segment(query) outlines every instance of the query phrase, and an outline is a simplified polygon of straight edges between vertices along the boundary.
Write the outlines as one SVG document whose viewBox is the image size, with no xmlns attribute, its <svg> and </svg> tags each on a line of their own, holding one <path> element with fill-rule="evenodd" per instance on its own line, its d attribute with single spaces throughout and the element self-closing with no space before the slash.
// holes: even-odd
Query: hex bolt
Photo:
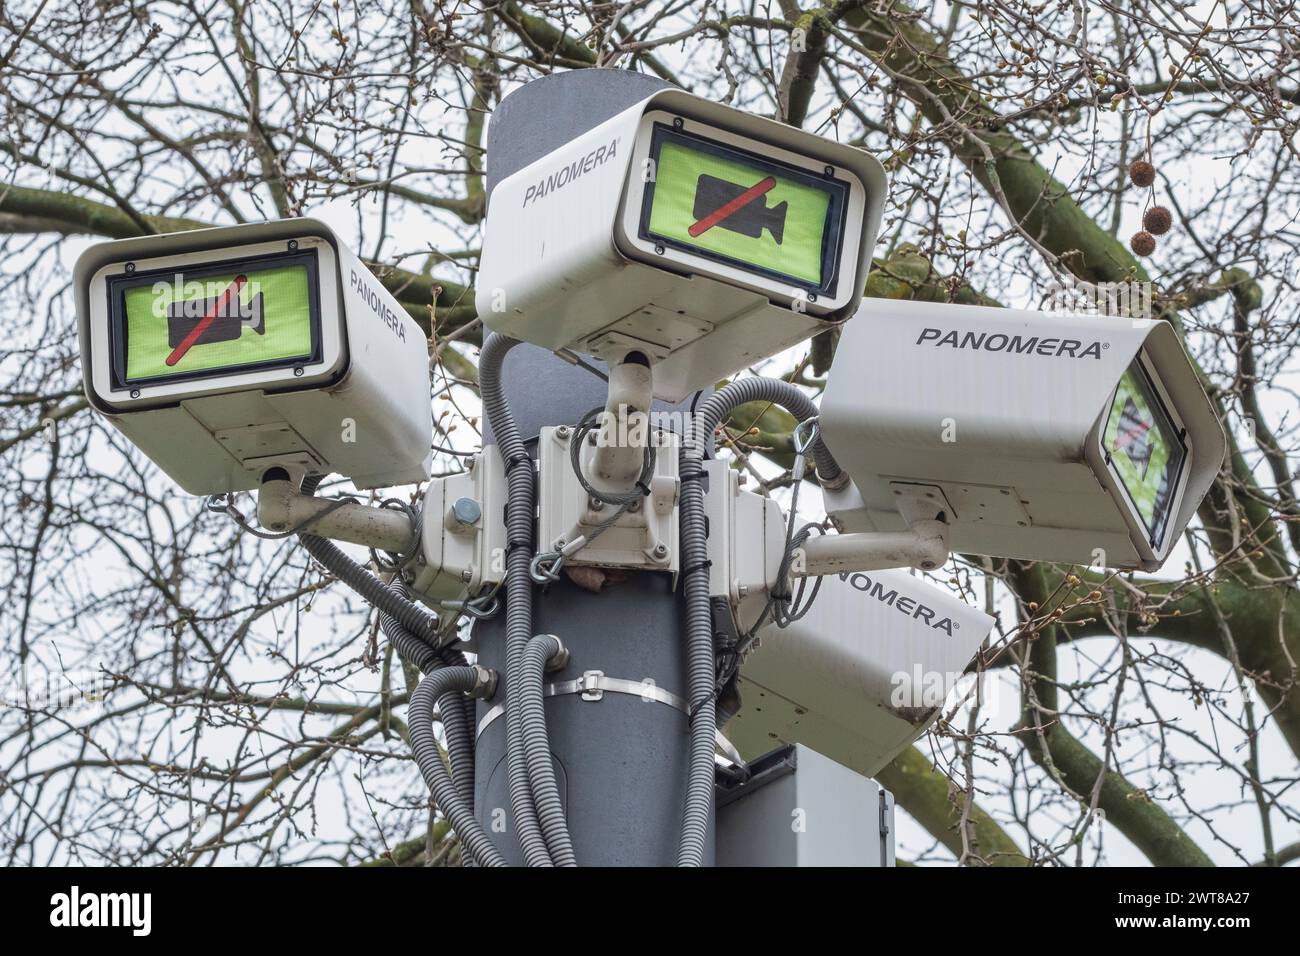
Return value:
<svg viewBox="0 0 1300 956">
<path fill-rule="evenodd" d="M 456 499 L 453 503 L 450 510 L 453 520 L 462 525 L 469 526 L 478 523 L 482 516 L 482 508 L 478 501 L 471 497 L 463 496 Z"/>
</svg>

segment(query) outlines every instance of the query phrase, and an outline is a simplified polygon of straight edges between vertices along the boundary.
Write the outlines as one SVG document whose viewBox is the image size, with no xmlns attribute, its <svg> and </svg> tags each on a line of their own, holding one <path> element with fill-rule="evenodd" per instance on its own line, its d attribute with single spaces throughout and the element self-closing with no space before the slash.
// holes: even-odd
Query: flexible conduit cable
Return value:
<svg viewBox="0 0 1300 956">
<path fill-rule="evenodd" d="M 708 554 L 703 488 L 699 479 L 707 442 L 723 419 L 738 406 L 753 401 L 767 401 L 782 406 L 801 422 L 819 414 L 816 406 L 799 388 L 779 379 L 748 378 L 735 381 L 701 403 L 679 454 L 682 485 L 679 516 L 686 609 L 686 651 L 688 696 L 691 714 L 687 789 L 683 809 L 678 859 L 679 866 L 701 866 L 704 862 L 713 801 L 716 718 L 716 663 L 708 575 Z M 818 472 L 825 481 L 838 477 L 842 469 L 819 438 L 812 449 Z"/>
<path fill-rule="evenodd" d="M 547 662 L 562 652 L 561 643 L 552 635 L 538 635 L 531 638 L 525 647 L 521 668 L 519 688 L 514 705 L 520 709 L 522 730 L 530 779 L 533 784 L 539 822 L 554 862 L 558 866 L 576 866 L 576 860 L 561 801 L 551 753 L 544 708 L 544 678 Z"/>
<path fill-rule="evenodd" d="M 466 850 L 477 865 L 487 867 L 506 866 L 505 861 L 475 817 L 470 803 L 462 796 L 443 762 L 433 730 L 434 702 L 449 694 L 470 692 L 476 685 L 476 669 L 468 666 L 456 666 L 436 670 L 422 679 L 412 694 L 408 709 L 410 741 L 416 762 L 436 804 L 441 807 Z"/>
<path fill-rule="evenodd" d="M 529 774 L 522 709 L 517 703 L 521 685 L 521 669 L 525 649 L 532 636 L 532 581 L 529 570 L 533 555 L 535 488 L 533 467 L 503 391 L 502 368 L 506 354 L 520 342 L 495 332 L 488 337 L 480 353 L 479 374 L 483 408 L 505 464 L 508 484 L 506 586 L 505 720 L 507 779 L 513 822 L 527 866 L 554 866 L 539 820 L 533 782 Z M 549 802 L 550 794 L 542 793 L 542 802 Z"/>
</svg>

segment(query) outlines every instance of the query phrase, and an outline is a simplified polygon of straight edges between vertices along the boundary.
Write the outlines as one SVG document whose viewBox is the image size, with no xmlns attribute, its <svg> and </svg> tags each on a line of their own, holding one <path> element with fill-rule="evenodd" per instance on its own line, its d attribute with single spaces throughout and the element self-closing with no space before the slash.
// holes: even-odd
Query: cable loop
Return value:
<svg viewBox="0 0 1300 956">
<path fill-rule="evenodd" d="M 306 519 L 290 529 L 282 532 L 272 532 L 253 526 L 248 519 L 234 504 L 235 493 L 220 493 L 207 496 L 204 507 L 210 513 L 225 514 L 242 530 L 263 540 L 278 540 L 297 535 L 328 514 L 348 504 L 362 504 L 356 498 L 345 495 L 323 500 L 329 501 L 330 505 L 317 514 Z"/>
<path fill-rule="evenodd" d="M 494 590 L 486 595 L 487 601 L 486 605 L 482 605 L 483 598 L 464 601 L 445 601 L 439 603 L 441 607 L 454 611 L 476 620 L 486 620 L 496 616 L 501 608 L 501 602 Z"/>
<path fill-rule="evenodd" d="M 412 543 L 408 551 L 403 554 L 385 551 L 386 558 L 381 557 L 378 551 L 372 547 L 369 551 L 372 562 L 382 572 L 398 574 L 404 571 L 422 552 L 421 543 L 423 522 L 419 510 L 407 502 L 394 498 L 388 498 L 378 503 L 380 508 L 400 511 L 406 514 L 411 528 Z"/>
<path fill-rule="evenodd" d="M 559 580 L 565 559 L 565 555 L 561 551 L 540 552 L 531 560 L 529 569 L 530 577 L 536 584 L 545 585 Z"/>
<path fill-rule="evenodd" d="M 650 494 L 649 484 L 654 474 L 657 453 L 654 441 L 648 441 L 645 449 L 642 469 L 635 481 L 632 490 L 621 492 L 608 492 L 595 488 L 583 473 L 581 466 L 581 451 L 585 444 L 587 435 L 597 426 L 604 407 L 596 407 L 585 414 L 579 423 L 574 427 L 570 442 L 570 461 L 578 481 L 586 494 L 591 498 L 615 506 L 627 506 Z"/>
<path fill-rule="evenodd" d="M 792 434 L 793 445 L 797 454 L 805 456 L 820 437 L 820 426 L 818 417 L 811 417 L 797 424 Z"/>
</svg>

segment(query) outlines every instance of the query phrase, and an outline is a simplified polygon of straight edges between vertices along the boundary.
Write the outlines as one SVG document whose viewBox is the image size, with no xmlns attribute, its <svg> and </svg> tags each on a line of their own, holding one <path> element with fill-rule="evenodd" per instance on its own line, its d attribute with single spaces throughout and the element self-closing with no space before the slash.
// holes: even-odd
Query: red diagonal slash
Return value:
<svg viewBox="0 0 1300 956">
<path fill-rule="evenodd" d="M 1125 448 L 1134 442 L 1146 432 L 1150 428 L 1150 424 L 1139 423 L 1128 430 L 1117 435 L 1114 444 L 1115 449 Z"/>
<path fill-rule="evenodd" d="M 756 199 L 762 196 L 776 186 L 776 180 L 772 177 L 767 177 L 713 212 L 696 222 L 688 228 L 688 233 L 692 238 L 696 238 L 706 231 L 729 217 Z"/>
<path fill-rule="evenodd" d="M 175 348 L 164 361 L 167 366 L 175 366 L 209 327 L 233 296 L 237 294 L 247 280 L 245 275 L 239 274 L 217 299 L 212 306 L 184 339 Z"/>
</svg>

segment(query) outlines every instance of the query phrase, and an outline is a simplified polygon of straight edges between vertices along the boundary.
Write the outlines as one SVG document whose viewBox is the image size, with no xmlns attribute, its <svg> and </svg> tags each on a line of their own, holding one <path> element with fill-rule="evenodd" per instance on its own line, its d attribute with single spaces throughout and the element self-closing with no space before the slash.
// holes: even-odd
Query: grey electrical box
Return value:
<svg viewBox="0 0 1300 956">
<path fill-rule="evenodd" d="M 894 866 L 894 804 L 892 795 L 875 782 L 802 745 L 796 743 L 771 752 L 749 764 L 750 776 L 744 780 L 723 780 L 719 785 L 717 804 L 717 866 L 832 866 L 885 867 Z"/>
</svg>

